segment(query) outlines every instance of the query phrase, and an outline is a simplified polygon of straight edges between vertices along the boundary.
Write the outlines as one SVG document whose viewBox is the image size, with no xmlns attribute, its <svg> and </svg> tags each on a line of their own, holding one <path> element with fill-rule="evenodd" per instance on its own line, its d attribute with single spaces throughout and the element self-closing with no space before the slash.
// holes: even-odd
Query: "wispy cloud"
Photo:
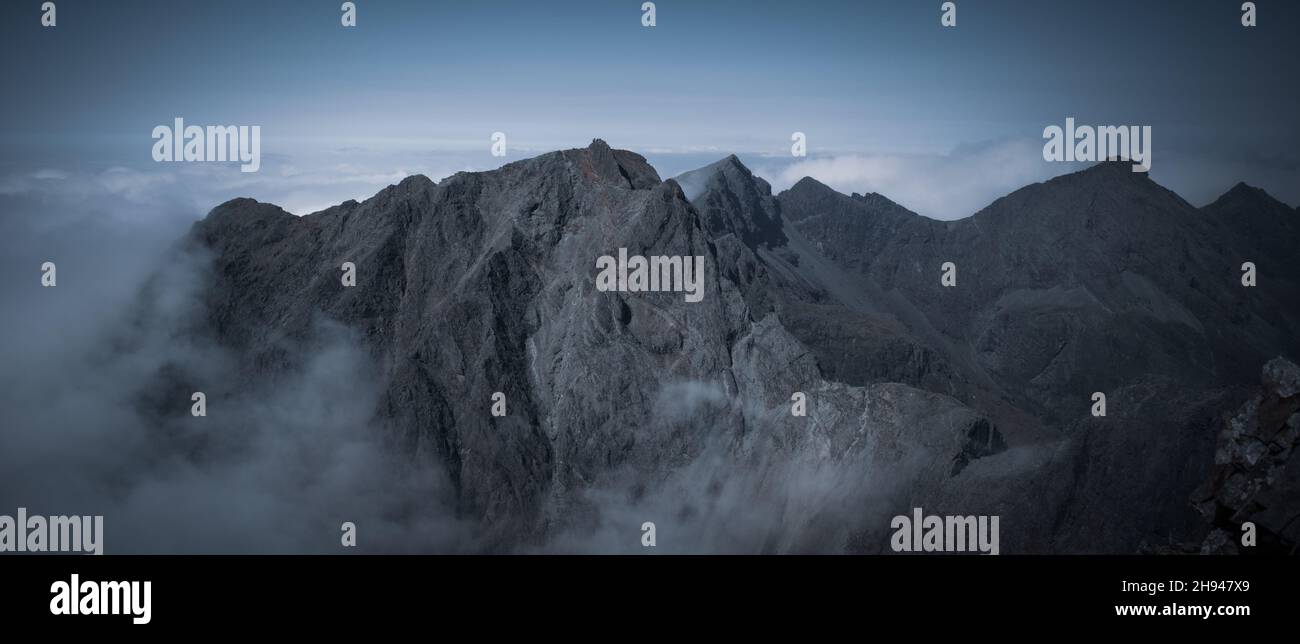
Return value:
<svg viewBox="0 0 1300 644">
<path fill-rule="evenodd" d="M 1049 163 L 1042 160 L 1042 142 L 1031 139 L 1005 139 L 957 146 L 947 154 L 856 154 L 803 159 L 781 165 L 762 159 L 755 161 L 755 172 L 769 181 L 775 190 L 783 190 L 807 175 L 841 192 L 879 193 L 920 214 L 946 220 L 962 218 L 973 214 L 999 197 L 1026 185 L 1079 169 L 1077 164 Z"/>
<path fill-rule="evenodd" d="M 484 170 L 515 158 L 499 159 L 479 155 L 497 163 L 481 162 L 465 154 L 436 154 L 425 151 L 404 153 L 336 151 L 297 155 L 265 155 L 262 173 L 242 173 L 236 164 L 184 163 L 155 164 L 132 167 L 117 165 L 94 171 L 47 168 L 33 172 L 17 172 L 0 177 L 0 196 L 63 204 L 62 210 L 81 213 L 95 204 L 114 217 L 141 220 L 182 216 L 195 220 L 217 205 L 235 197 L 248 197 L 275 204 L 294 214 L 305 215 L 351 199 L 363 200 L 413 174 L 423 174 L 437 181 L 460 171 Z"/>
</svg>

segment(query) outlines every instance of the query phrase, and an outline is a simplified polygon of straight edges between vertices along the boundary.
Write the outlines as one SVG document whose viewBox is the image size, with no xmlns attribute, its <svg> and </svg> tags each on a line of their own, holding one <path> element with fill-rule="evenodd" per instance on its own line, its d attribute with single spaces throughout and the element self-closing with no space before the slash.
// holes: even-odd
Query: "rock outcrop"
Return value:
<svg viewBox="0 0 1300 644">
<path fill-rule="evenodd" d="M 197 334 L 232 352 L 249 388 L 294 370 L 320 343 L 321 322 L 344 326 L 363 341 L 382 392 L 374 423 L 400 453 L 448 471 L 459 514 L 483 526 L 477 550 L 635 551 L 642 521 L 657 522 L 661 552 L 886 552 L 890 518 L 918 506 L 939 514 L 1000 514 L 1004 552 L 1127 552 L 1152 535 L 1185 535 L 1198 524 L 1184 500 L 1213 453 L 1213 418 L 1244 395 L 1243 373 L 1259 369 L 1264 354 L 1295 354 L 1296 300 L 1282 300 L 1296 282 L 1281 263 L 1295 244 L 1263 247 L 1256 261 L 1270 268 L 1257 291 L 1237 286 L 1239 253 L 1268 228 L 1295 223 L 1271 209 L 1236 237 L 1225 232 L 1261 196 L 1252 193 L 1198 210 L 1144 177 L 1105 165 L 1019 190 L 965 221 L 939 222 L 920 217 L 876 194 L 844 196 L 808 178 L 778 196 L 734 157 L 665 182 L 641 156 L 595 141 L 587 148 L 550 153 L 487 172 L 459 173 L 439 182 L 415 175 L 361 203 L 352 201 L 302 218 L 245 198 L 223 203 L 196 225 L 186 243 L 212 259 Z M 705 298 L 689 303 L 680 292 L 605 292 L 595 288 L 596 259 L 623 249 L 630 255 L 703 257 Z M 1094 419 L 1088 412 L 1092 391 L 1107 392 L 1109 415 Z M 940 286 L 940 263 L 958 265 L 958 287 Z M 339 282 L 343 262 L 356 264 L 356 287 Z M 796 392 L 807 397 L 807 416 L 791 413 Z M 504 394 L 505 416 L 489 413 L 496 392 Z"/>
<path fill-rule="evenodd" d="M 1300 457 L 1297 450 L 1300 445 L 1300 366 L 1278 357 L 1264 366 L 1261 390 L 1244 403 L 1236 413 L 1227 419 L 1219 436 L 1210 477 L 1192 496 L 1194 505 L 1212 528 L 1199 549 L 1206 553 L 1258 552 L 1294 554 L 1300 543 L 1300 510 L 1296 500 L 1300 498 Z M 1245 523 L 1253 526 L 1255 545 L 1249 548 L 1241 546 Z"/>
</svg>

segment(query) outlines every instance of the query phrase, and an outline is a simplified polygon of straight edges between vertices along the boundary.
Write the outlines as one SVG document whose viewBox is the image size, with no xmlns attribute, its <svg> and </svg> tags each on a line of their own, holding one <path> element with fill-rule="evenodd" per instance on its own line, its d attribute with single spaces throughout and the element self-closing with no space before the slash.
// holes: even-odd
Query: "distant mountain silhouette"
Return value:
<svg viewBox="0 0 1300 644">
<path fill-rule="evenodd" d="M 485 172 L 459 173 L 438 183 L 416 175 L 373 196 L 302 217 L 246 198 L 223 203 L 195 226 L 186 243 L 211 258 L 202 322 L 194 332 L 234 351 L 251 387 L 295 368 L 312 349 L 321 319 L 355 330 L 375 360 L 385 395 L 374 416 L 402 452 L 448 470 L 458 494 L 461 515 L 482 523 L 484 551 L 527 549 L 567 534 L 571 550 L 634 550 L 641 521 L 657 521 L 663 551 L 888 552 L 889 518 L 922 506 L 927 513 L 1002 516 L 1002 552 L 1134 552 L 1146 542 L 1201 540 L 1207 528 L 1188 501 L 1209 474 L 1222 416 L 1248 400 L 1268 359 L 1300 355 L 1299 213 L 1243 183 L 1200 210 L 1121 163 L 1106 163 L 1015 191 L 965 220 L 935 222 L 878 195 L 843 195 L 808 177 L 777 195 L 734 156 L 665 182 L 641 156 L 595 141 L 586 148 L 554 152 Z M 706 298 L 690 304 L 677 293 L 598 292 L 595 259 L 622 248 L 631 254 L 704 256 Z M 632 535 L 613 545 L 580 538 L 612 529 Z M 1241 264 L 1257 265 L 1258 287 L 1241 286 Z M 340 284 L 341 263 L 356 263 L 357 286 Z M 1090 415 L 1094 391 L 1106 394 L 1107 416 Z M 506 417 L 489 414 L 494 391 L 506 395 Z M 795 391 L 807 395 L 807 417 L 790 414 Z M 944 262 L 956 265 L 956 287 L 939 282 Z"/>
</svg>

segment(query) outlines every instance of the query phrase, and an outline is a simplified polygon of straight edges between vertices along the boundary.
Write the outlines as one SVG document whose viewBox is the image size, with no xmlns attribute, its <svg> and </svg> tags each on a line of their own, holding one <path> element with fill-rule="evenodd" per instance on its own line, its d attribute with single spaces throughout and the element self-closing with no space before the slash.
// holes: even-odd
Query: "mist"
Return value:
<svg viewBox="0 0 1300 644">
<path fill-rule="evenodd" d="M 118 186 L 100 186 L 73 195 L 67 189 L 3 194 L 3 270 L 8 277 L 0 285 L 4 313 L 0 347 L 5 367 L 0 373 L 0 508 L 26 507 L 31 514 L 105 516 L 105 553 L 200 553 L 457 552 L 472 545 L 472 529 L 452 512 L 451 491 L 440 468 L 392 453 L 373 417 L 379 386 L 376 369 L 349 331 L 322 319 L 317 325 L 317 343 L 301 368 L 263 386 L 248 386 L 234 357 L 195 334 L 208 258 L 178 242 L 200 214 L 183 190 L 150 189 L 123 195 Z M 42 287 L 40 265 L 49 260 L 57 265 L 57 287 Z M 357 548 L 341 548 L 342 523 L 357 525 Z M 206 393 L 207 416 L 190 415 L 192 391 Z"/>
</svg>

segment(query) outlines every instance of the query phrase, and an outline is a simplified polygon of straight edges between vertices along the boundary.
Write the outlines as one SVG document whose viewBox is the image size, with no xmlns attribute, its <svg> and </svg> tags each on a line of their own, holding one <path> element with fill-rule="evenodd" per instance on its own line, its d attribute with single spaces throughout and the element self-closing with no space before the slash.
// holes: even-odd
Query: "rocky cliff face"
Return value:
<svg viewBox="0 0 1300 644">
<path fill-rule="evenodd" d="M 1295 242 L 1294 213 L 1249 190 L 1199 211 L 1144 177 L 1103 166 L 1017 191 L 967 220 L 937 223 L 875 195 L 843 196 L 808 178 L 778 196 L 733 157 L 666 182 L 641 157 L 595 141 L 589 148 L 555 152 L 483 173 L 460 173 L 437 183 L 413 176 L 361 203 L 349 202 L 302 218 L 245 198 L 220 205 L 193 229 L 188 242 L 212 258 L 198 334 L 235 353 L 248 388 L 292 372 L 318 344 L 321 324 L 343 325 L 360 337 L 376 368 L 363 376 L 381 384 L 375 423 L 400 453 L 448 471 L 460 515 L 482 527 L 477 550 L 638 551 L 641 522 L 657 522 L 660 551 L 887 552 L 890 517 L 923 506 L 928 514 L 1001 514 L 1003 552 L 1133 551 L 1141 540 L 1193 530 L 1196 518 L 1184 502 L 1212 454 L 1214 414 L 1244 398 L 1245 376 L 1274 354 L 1295 355 L 1293 244 L 1252 245 L 1270 232 Z M 596 259 L 623 249 L 630 255 L 702 256 L 705 298 L 691 303 L 678 292 L 598 291 Z M 1240 254 L 1255 248 L 1263 276 L 1255 289 L 1240 287 Z M 1108 416 L 1091 418 L 1089 397 L 1096 390 L 1108 395 Z M 940 265 L 949 260 L 958 266 L 957 287 L 940 286 Z M 344 261 L 356 264 L 356 287 L 339 281 Z M 794 393 L 806 395 L 807 416 L 791 414 Z M 505 416 L 490 414 L 495 391 L 505 395 Z"/>
<path fill-rule="evenodd" d="M 1210 475 L 1192 496 L 1193 504 L 1211 528 L 1198 550 L 1205 553 L 1262 552 L 1276 554 L 1294 554 L 1300 545 L 1300 511 L 1295 500 L 1300 497 L 1300 459 L 1295 456 L 1300 443 L 1300 369 L 1292 362 L 1279 358 L 1264 365 L 1261 390 L 1243 404 L 1236 413 L 1227 418 L 1219 435 Z M 1241 541 L 1249 524 L 1257 543 L 1252 547 L 1242 547 Z"/>
</svg>

